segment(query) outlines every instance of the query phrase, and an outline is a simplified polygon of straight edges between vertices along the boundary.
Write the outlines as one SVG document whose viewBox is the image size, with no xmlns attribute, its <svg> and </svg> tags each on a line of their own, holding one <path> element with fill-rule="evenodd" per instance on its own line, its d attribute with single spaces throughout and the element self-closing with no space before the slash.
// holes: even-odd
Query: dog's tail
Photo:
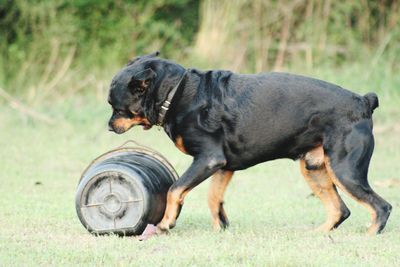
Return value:
<svg viewBox="0 0 400 267">
<path fill-rule="evenodd" d="M 379 102 L 378 97 L 375 93 L 371 92 L 369 93 L 367 93 L 364 97 L 367 101 L 370 109 L 372 114 L 377 107 L 379 107 Z"/>
</svg>

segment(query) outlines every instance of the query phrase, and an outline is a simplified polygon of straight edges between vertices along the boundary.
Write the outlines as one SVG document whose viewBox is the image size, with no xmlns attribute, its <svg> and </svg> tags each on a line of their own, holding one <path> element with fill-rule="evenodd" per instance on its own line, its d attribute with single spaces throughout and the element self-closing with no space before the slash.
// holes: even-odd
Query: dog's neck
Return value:
<svg viewBox="0 0 400 267">
<path fill-rule="evenodd" d="M 166 97 L 162 103 L 161 107 L 159 109 L 157 123 L 158 126 L 163 126 L 165 118 L 169 110 L 175 99 L 174 100 L 175 95 L 181 87 L 184 87 L 184 81 L 189 70 L 185 70 L 180 79 L 174 87 L 168 92 Z"/>
<path fill-rule="evenodd" d="M 187 113 L 191 111 L 191 106 L 196 94 L 199 82 L 199 78 L 197 75 L 193 75 L 193 68 L 186 73 L 185 78 L 180 88 L 177 92 L 171 105 L 167 115 L 165 119 L 163 127 L 168 136 L 173 140 L 176 133 L 176 125 L 185 117 Z"/>
<path fill-rule="evenodd" d="M 179 82 L 185 72 L 185 68 L 177 64 L 171 64 L 167 66 L 161 66 L 157 72 L 157 78 L 154 83 L 151 87 L 144 100 L 145 114 L 146 117 L 153 126 L 158 124 L 159 111 L 164 102 L 168 97 L 168 95 Z M 176 100 L 174 95 L 173 103 Z"/>
</svg>

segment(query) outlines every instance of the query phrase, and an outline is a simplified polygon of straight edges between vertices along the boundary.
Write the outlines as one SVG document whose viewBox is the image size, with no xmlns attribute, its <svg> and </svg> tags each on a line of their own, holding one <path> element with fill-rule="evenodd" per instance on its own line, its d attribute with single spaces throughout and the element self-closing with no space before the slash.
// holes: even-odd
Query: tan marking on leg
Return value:
<svg viewBox="0 0 400 267">
<path fill-rule="evenodd" d="M 329 157 L 325 156 L 325 163 L 328 174 L 331 178 L 332 180 L 335 184 L 337 186 L 360 204 L 363 206 L 370 212 L 372 220 L 372 223 L 368 230 L 368 234 L 373 235 L 377 233 L 378 226 L 379 227 L 377 219 L 377 214 L 374 208 L 368 203 L 361 200 L 356 197 L 350 192 L 346 190 L 346 189 L 341 183 L 334 172 L 331 166 Z"/>
<path fill-rule="evenodd" d="M 320 199 L 323 204 L 325 208 L 327 213 L 327 217 L 326 222 L 321 225 L 317 230 L 327 232 L 331 230 L 342 220 L 344 215 L 343 213 L 347 208 L 338 193 L 335 186 L 328 175 L 324 166 L 317 170 L 307 170 L 305 160 L 300 160 L 300 168 L 303 175 L 306 181 L 316 196 Z"/>
<path fill-rule="evenodd" d="M 208 203 L 210 210 L 212 218 L 212 224 L 215 231 L 221 230 L 220 214 L 227 220 L 226 214 L 222 205 L 224 197 L 224 193 L 233 175 L 233 171 L 223 171 L 218 171 L 212 176 L 208 194 Z"/>
<path fill-rule="evenodd" d="M 186 190 L 186 191 L 182 188 L 176 188 L 172 191 L 167 192 L 167 198 L 166 209 L 163 218 L 159 224 L 158 222 L 157 229 L 157 233 L 161 233 L 166 232 L 171 228 L 175 226 L 177 215 L 178 217 L 179 211 L 180 209 L 183 204 L 184 200 L 185 197 L 190 190 Z"/>
<path fill-rule="evenodd" d="M 182 152 L 186 154 L 188 154 L 184 146 L 183 142 L 183 138 L 181 136 L 177 136 L 175 140 L 175 146 Z"/>
<path fill-rule="evenodd" d="M 324 164 L 324 151 L 322 145 L 320 145 L 318 146 L 306 153 L 305 158 L 304 158 L 308 164 L 318 166 L 320 166 Z"/>
</svg>

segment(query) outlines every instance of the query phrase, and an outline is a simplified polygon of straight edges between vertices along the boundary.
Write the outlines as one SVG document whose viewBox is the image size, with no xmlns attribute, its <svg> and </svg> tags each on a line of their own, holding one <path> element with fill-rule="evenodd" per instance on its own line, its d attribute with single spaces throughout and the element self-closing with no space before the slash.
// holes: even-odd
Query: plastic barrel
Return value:
<svg viewBox="0 0 400 267">
<path fill-rule="evenodd" d="M 178 177 L 177 173 L 168 161 L 161 155 L 155 151 L 136 144 L 136 147 L 121 147 L 106 153 L 94 160 L 82 174 L 77 190 L 75 201 L 78 216 L 82 224 L 89 232 L 99 234 L 138 235 L 143 231 L 147 224 L 156 224 L 161 220 L 165 210 L 167 193 L 169 188 Z"/>
</svg>

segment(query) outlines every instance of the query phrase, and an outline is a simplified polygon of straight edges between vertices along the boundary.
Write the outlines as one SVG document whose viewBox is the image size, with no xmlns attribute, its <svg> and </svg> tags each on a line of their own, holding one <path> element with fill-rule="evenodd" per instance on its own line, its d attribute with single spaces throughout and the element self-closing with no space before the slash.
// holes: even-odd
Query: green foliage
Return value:
<svg viewBox="0 0 400 267">
<path fill-rule="evenodd" d="M 400 38 L 400 4 L 396 1 L 333 1 L 329 0 L 319 1 L 290 1 L 256 0 L 252 1 L 238 0 L 233 1 L 225 0 L 220 1 L 204 0 L 201 7 L 202 13 L 199 33 L 195 47 L 200 59 L 205 58 L 213 64 L 232 69 L 249 72 L 272 70 L 282 70 L 287 68 L 308 69 L 318 68 L 321 64 L 329 64 L 336 66 L 357 61 L 368 65 L 370 57 L 377 49 L 382 48 L 380 57 L 392 64 L 399 61 L 400 49 L 398 45 Z M 395 68 L 400 68 L 398 63 Z"/>
<path fill-rule="evenodd" d="M 51 83 L 51 78 L 59 73 L 61 77 L 56 87 L 60 91 L 67 91 L 68 87 L 77 87 L 69 76 L 74 76 L 74 80 L 85 79 L 90 75 L 95 76 L 93 80 L 102 77 L 104 73 L 111 75 L 110 71 L 123 64 L 136 55 L 161 50 L 164 56 L 180 58 L 185 57 L 185 49 L 191 42 L 196 32 L 198 17 L 198 0 L 174 0 L 134 1 L 122 0 L 118 1 L 110 0 L 97 1 L 89 0 L 69 0 L 41 1 L 16 0 L 0 2 L 0 85 L 15 93 L 27 93 L 35 98 L 40 89 Z"/>
<path fill-rule="evenodd" d="M 134 56 L 160 50 L 163 57 L 171 58 L 185 65 L 203 68 L 224 68 L 244 72 L 257 72 L 275 70 L 289 70 L 314 75 L 320 67 L 331 68 L 359 64 L 362 72 L 371 73 L 376 71 L 383 72 L 389 78 L 400 70 L 400 5 L 398 1 L 387 0 L 339 1 L 326 0 L 322 1 L 232 0 L 215 1 L 211 0 L 101 0 L 0 0 L 0 86 L 29 102 L 40 102 L 45 99 L 61 99 L 77 93 L 95 93 L 100 96 L 106 91 L 110 79 L 117 69 Z"/>
</svg>

